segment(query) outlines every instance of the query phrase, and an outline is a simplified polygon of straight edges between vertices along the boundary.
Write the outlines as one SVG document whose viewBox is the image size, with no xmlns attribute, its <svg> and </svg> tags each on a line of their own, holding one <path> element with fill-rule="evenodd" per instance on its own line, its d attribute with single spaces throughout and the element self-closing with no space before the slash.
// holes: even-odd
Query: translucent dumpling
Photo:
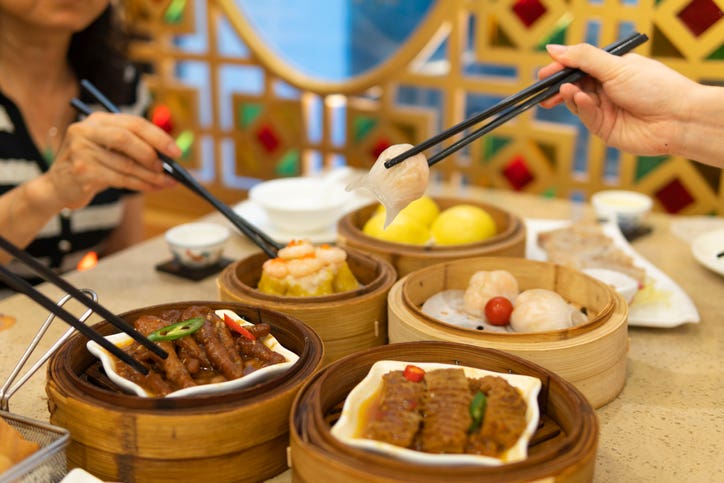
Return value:
<svg viewBox="0 0 724 483">
<path fill-rule="evenodd" d="M 465 291 L 463 298 L 463 311 L 477 317 L 484 317 L 484 308 L 490 298 L 497 296 L 501 296 L 506 298 L 512 302 L 516 300 L 519 290 L 517 279 L 509 272 L 504 270 L 495 270 L 491 271 L 479 271 L 473 274 Z"/>
<path fill-rule="evenodd" d="M 514 308 L 510 317 L 510 326 L 517 332 L 535 332 L 566 329 L 585 322 L 587 318 L 582 312 L 570 304 L 556 292 L 545 289 L 529 289 L 520 293 L 514 303 Z"/>
<path fill-rule="evenodd" d="M 396 217 L 399 212 L 411 202 L 423 196 L 427 188 L 429 179 L 429 168 L 426 157 L 421 153 L 415 155 L 389 168 L 384 167 L 384 162 L 412 148 L 410 144 L 391 145 L 382 152 L 368 173 L 364 176 L 353 182 L 347 187 L 348 191 L 359 188 L 366 188 L 373 192 L 377 199 L 384 205 L 386 211 L 385 228 Z"/>
</svg>

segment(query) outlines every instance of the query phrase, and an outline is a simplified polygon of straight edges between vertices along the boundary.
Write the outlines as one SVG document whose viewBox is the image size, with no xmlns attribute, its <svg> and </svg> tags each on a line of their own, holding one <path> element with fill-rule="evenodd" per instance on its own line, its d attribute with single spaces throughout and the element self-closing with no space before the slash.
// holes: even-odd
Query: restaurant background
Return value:
<svg viewBox="0 0 724 483">
<path fill-rule="evenodd" d="M 186 153 L 180 161 L 217 196 L 228 203 L 238 202 L 258 180 L 313 173 L 342 164 L 367 170 L 382 150 L 393 144 L 419 142 L 535 82 L 537 69 L 550 62 L 544 44 L 589 42 L 602 47 L 635 30 L 651 37 L 637 52 L 656 59 L 700 82 L 724 86 L 724 22 L 720 0 L 609 1 L 545 0 L 367 0 L 269 0 L 127 0 L 125 16 L 136 36 L 131 55 L 146 66 L 147 78 L 155 97 L 150 117 L 176 137 Z M 534 108 L 434 168 L 434 176 L 462 187 L 468 184 L 583 200 L 601 189 L 616 187 L 649 193 L 654 200 L 654 210 L 679 214 L 724 214 L 724 181 L 719 169 L 674 156 L 642 157 L 607 147 L 562 106 L 550 110 Z M 149 195 L 145 217 L 148 236 L 212 210 L 182 186 L 173 192 Z"/>
</svg>

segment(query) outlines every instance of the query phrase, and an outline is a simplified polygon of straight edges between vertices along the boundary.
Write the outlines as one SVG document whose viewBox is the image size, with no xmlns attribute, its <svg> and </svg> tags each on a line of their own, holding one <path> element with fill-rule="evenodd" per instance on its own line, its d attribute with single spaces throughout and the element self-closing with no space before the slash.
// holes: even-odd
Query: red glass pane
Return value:
<svg viewBox="0 0 724 483">
<path fill-rule="evenodd" d="M 666 210 L 668 213 L 677 213 L 695 201 L 694 199 L 683 184 L 677 179 L 675 179 L 655 192 L 655 196 Z"/>
<path fill-rule="evenodd" d="M 385 138 L 380 138 L 374 145 L 371 150 L 371 154 L 374 160 L 377 160 L 381 153 L 391 145 L 390 141 Z"/>
<path fill-rule="evenodd" d="M 684 23 L 694 36 L 698 37 L 721 19 L 724 13 L 713 0 L 692 0 L 689 4 L 680 11 L 677 16 Z"/>
<path fill-rule="evenodd" d="M 279 139 L 271 127 L 267 125 L 263 125 L 256 133 L 257 140 L 263 145 L 267 152 L 271 153 L 278 147 L 280 143 Z"/>
<path fill-rule="evenodd" d="M 523 189 L 527 185 L 535 179 L 528 167 L 527 164 L 522 156 L 517 156 L 503 169 L 503 174 L 514 189 L 518 191 Z"/>
<path fill-rule="evenodd" d="M 153 110 L 151 115 L 151 119 L 152 123 L 159 127 L 167 133 L 171 133 L 173 129 L 173 125 L 172 114 L 169 108 L 165 105 L 157 105 Z"/>
<path fill-rule="evenodd" d="M 512 10 L 526 27 L 529 28 L 547 11 L 546 7 L 538 0 L 518 0 L 512 5 Z"/>
</svg>

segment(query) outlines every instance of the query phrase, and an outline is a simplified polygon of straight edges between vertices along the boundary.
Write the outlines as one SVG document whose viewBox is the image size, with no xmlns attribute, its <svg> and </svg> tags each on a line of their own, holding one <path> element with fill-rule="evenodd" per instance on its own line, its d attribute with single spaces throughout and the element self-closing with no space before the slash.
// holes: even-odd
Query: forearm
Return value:
<svg viewBox="0 0 724 483">
<path fill-rule="evenodd" d="M 28 245 L 37 235 L 52 217 L 56 215 L 62 208 L 54 195 L 54 191 L 47 186 L 47 180 L 43 177 L 39 177 L 15 188 L 0 197 L 0 232 L 3 237 L 22 248 Z M 6 263 L 11 257 L 4 251 L 0 249 L 0 263 Z"/>
<path fill-rule="evenodd" d="M 701 86 L 692 95 L 690 99 L 691 108 L 684 120 L 680 143 L 674 154 L 704 163 L 724 168 L 724 111 L 724 88 L 712 86 Z"/>
</svg>

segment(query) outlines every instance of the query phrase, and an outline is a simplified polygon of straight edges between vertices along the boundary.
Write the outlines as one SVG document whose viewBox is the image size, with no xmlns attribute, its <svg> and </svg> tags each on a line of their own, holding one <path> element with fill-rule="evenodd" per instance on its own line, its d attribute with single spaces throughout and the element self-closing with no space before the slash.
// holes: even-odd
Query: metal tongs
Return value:
<svg viewBox="0 0 724 483">
<path fill-rule="evenodd" d="M 275 258 L 279 249 L 283 246 L 275 241 L 262 231 L 237 214 L 227 205 L 214 196 L 198 182 L 181 166 L 173 159 L 159 152 L 158 156 L 162 160 L 164 171 L 185 186 L 208 202 L 254 243 L 260 248 L 271 258 Z M 110 113 L 120 113 L 120 109 L 114 104 L 90 82 L 85 79 L 81 81 L 81 86 L 99 103 Z M 93 111 L 81 99 L 73 98 L 70 103 L 74 108 L 85 115 L 90 115 Z"/>
<path fill-rule="evenodd" d="M 96 302 L 96 300 L 72 285 L 50 269 L 0 235 L 0 248 L 6 251 L 47 281 L 52 283 L 61 289 L 94 312 L 160 357 L 164 359 L 168 356 L 167 352 L 150 340 L 121 318 Z M 150 370 L 127 353 L 87 326 L 80 320 L 33 287 L 32 285 L 0 264 L 0 279 L 16 291 L 24 294 L 60 318 L 87 337 L 142 374 L 147 375 Z"/>
</svg>

